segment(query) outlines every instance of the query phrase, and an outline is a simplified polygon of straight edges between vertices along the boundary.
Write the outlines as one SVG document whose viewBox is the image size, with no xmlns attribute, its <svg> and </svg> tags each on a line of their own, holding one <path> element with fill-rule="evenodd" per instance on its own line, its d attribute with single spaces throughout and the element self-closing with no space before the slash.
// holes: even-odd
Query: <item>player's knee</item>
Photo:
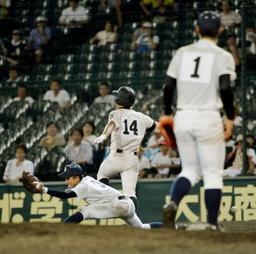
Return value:
<svg viewBox="0 0 256 254">
<path fill-rule="evenodd" d="M 194 173 L 191 169 L 191 172 L 187 171 L 185 172 L 181 172 L 179 175 L 179 177 L 184 177 L 190 181 L 192 187 L 193 186 L 200 180 L 200 175 L 198 175 L 195 171 Z"/>
<path fill-rule="evenodd" d="M 223 181 L 221 173 L 214 172 L 210 173 L 210 172 L 208 173 L 203 176 L 204 186 L 205 189 L 222 189 L 223 187 Z"/>
<path fill-rule="evenodd" d="M 63 221 L 63 223 L 79 223 L 84 220 L 82 213 L 80 212 L 76 212 L 76 213 L 70 216 Z"/>
<path fill-rule="evenodd" d="M 89 214 L 87 210 L 87 207 L 85 206 L 83 206 L 79 208 L 78 212 L 82 214 L 83 218 L 83 220 L 88 219 L 89 218 Z"/>
</svg>

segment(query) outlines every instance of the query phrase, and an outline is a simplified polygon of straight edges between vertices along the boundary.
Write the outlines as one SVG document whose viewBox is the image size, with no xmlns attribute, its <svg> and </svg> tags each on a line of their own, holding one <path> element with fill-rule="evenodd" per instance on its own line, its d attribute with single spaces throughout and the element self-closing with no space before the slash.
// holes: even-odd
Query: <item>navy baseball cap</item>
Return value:
<svg viewBox="0 0 256 254">
<path fill-rule="evenodd" d="M 216 12 L 212 11 L 204 11 L 204 12 L 200 14 L 198 19 L 197 24 L 199 26 L 200 30 L 202 33 L 210 31 L 215 31 L 219 29 L 221 25 L 220 17 L 219 16 Z"/>
<path fill-rule="evenodd" d="M 64 171 L 65 172 L 60 173 L 58 176 L 63 179 L 67 179 L 72 176 L 78 176 L 83 177 L 83 171 L 81 167 L 79 165 L 75 163 L 71 163 L 71 164 L 66 165 Z"/>
</svg>

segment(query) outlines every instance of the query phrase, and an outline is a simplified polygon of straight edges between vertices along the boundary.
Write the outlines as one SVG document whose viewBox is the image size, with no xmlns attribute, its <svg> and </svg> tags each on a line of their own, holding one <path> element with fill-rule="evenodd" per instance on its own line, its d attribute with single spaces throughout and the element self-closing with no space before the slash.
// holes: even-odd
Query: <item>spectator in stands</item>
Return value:
<svg viewBox="0 0 256 254">
<path fill-rule="evenodd" d="M 34 101 L 32 97 L 31 96 L 27 96 L 27 93 L 26 86 L 25 86 L 21 84 L 19 84 L 18 87 L 17 91 L 17 95 L 14 99 L 14 101 L 23 101 L 28 102 L 30 106 L 32 105 Z"/>
<path fill-rule="evenodd" d="M 151 23 L 146 21 L 142 23 L 142 27 L 141 28 L 136 30 L 133 35 L 133 39 L 131 44 L 131 48 L 139 53 L 146 53 L 152 50 L 155 50 L 157 47 L 159 43 L 159 36 L 153 34 L 152 29 L 152 25 Z"/>
<path fill-rule="evenodd" d="M 61 85 L 59 80 L 55 79 L 51 81 L 50 90 L 48 90 L 45 94 L 43 98 L 43 100 L 48 100 L 46 101 L 54 102 L 58 103 L 59 109 L 59 111 L 63 111 L 66 109 L 70 108 L 71 104 L 70 101 L 70 97 L 69 93 L 65 90 L 61 88 Z"/>
<path fill-rule="evenodd" d="M 166 142 L 165 141 L 161 141 L 160 144 L 160 152 L 155 155 L 151 163 L 151 166 L 156 169 L 157 169 L 157 174 L 154 176 L 157 178 L 166 178 L 168 175 L 170 171 L 170 167 L 172 166 L 173 162 L 168 153 L 169 152 L 169 148 Z"/>
<path fill-rule="evenodd" d="M 59 19 L 59 24 L 65 29 L 64 32 L 67 36 L 68 41 L 72 43 L 81 43 L 84 38 L 86 33 L 85 26 L 88 22 L 89 18 L 87 12 L 88 12 L 84 7 L 79 5 L 79 0 L 70 0 L 68 1 L 69 7 L 63 10 L 60 18 Z"/>
<path fill-rule="evenodd" d="M 59 20 L 59 23 L 63 26 L 69 27 L 70 28 L 74 28 L 81 27 L 88 22 L 89 17 L 88 16 L 87 11 L 84 7 L 79 5 L 79 0 L 70 0 L 68 1 L 69 7 L 63 10 L 61 16 Z"/>
<path fill-rule="evenodd" d="M 254 149 L 249 148 L 248 151 L 248 166 L 247 175 L 255 175 L 256 173 L 256 154 Z"/>
<path fill-rule="evenodd" d="M 105 29 L 97 33 L 90 41 L 91 44 L 96 44 L 99 46 L 104 46 L 108 44 L 115 43 L 116 43 L 117 39 L 117 26 L 113 26 L 108 20 L 105 25 Z"/>
<path fill-rule="evenodd" d="M 5 183 L 12 184 L 18 184 L 23 171 L 30 172 L 28 173 L 34 174 L 34 166 L 33 162 L 26 159 L 27 149 L 25 145 L 18 145 L 15 150 L 15 158 L 8 161 L 4 172 L 3 179 Z"/>
<path fill-rule="evenodd" d="M 256 144 L 254 135 L 250 134 L 248 136 L 247 134 L 247 139 L 248 149 L 252 149 L 250 150 L 249 161 L 249 166 L 247 174 L 249 175 L 253 175 L 256 174 Z"/>
<path fill-rule="evenodd" d="M 7 56 L 7 50 L 2 40 L 1 39 L 0 37 L 0 60 L 6 61 L 6 65 L 7 64 L 10 66 L 15 66 L 19 63 L 18 62 L 11 58 Z"/>
<path fill-rule="evenodd" d="M 27 44 L 21 39 L 21 32 L 18 30 L 14 30 L 12 33 L 12 37 L 10 41 L 8 42 L 6 46 L 7 52 L 7 56 L 12 59 L 18 62 L 16 63 L 20 65 L 22 64 L 27 62 L 26 61 L 28 54 Z"/>
<path fill-rule="evenodd" d="M 29 45 L 32 51 L 32 54 L 36 63 L 39 64 L 49 56 L 50 44 L 52 34 L 51 33 L 51 29 L 47 26 L 46 25 L 47 20 L 44 16 L 40 16 L 36 18 L 36 28 L 31 31 L 30 34 L 29 41 Z"/>
<path fill-rule="evenodd" d="M 49 151 L 51 151 L 53 147 L 60 146 L 64 146 L 66 142 L 64 136 L 60 133 L 58 132 L 58 128 L 56 124 L 53 122 L 49 122 L 46 127 L 47 133 L 47 135 L 40 140 L 39 146 L 46 148 Z"/>
<path fill-rule="evenodd" d="M 256 144 L 254 135 L 250 134 L 248 136 L 247 134 L 247 139 L 248 147 L 254 149 L 256 149 Z"/>
<path fill-rule="evenodd" d="M 236 140 L 234 149 L 228 154 L 226 159 L 227 163 L 226 164 L 231 166 L 224 170 L 223 175 L 223 176 L 227 176 L 234 177 L 241 174 L 242 172 L 243 160 L 243 156 L 242 145 L 243 139 L 242 135 L 238 135 Z M 249 147 L 247 150 L 247 164 L 248 170 L 247 174 L 253 174 L 255 169 L 256 159 L 255 150 Z"/>
<path fill-rule="evenodd" d="M 93 151 L 92 147 L 89 143 L 89 142 L 82 141 L 83 139 L 83 131 L 80 129 L 73 129 L 71 132 L 71 136 L 72 142 L 65 147 L 64 152 L 68 160 L 74 162 L 78 164 L 82 167 L 86 167 L 87 164 L 91 165 L 93 161 Z"/>
<path fill-rule="evenodd" d="M 145 156 L 152 162 L 152 161 L 154 157 L 159 151 L 159 145 L 163 138 L 158 127 L 156 127 L 153 133 L 148 140 L 147 143 L 144 153 Z"/>
<path fill-rule="evenodd" d="M 104 81 L 100 83 L 99 88 L 99 94 L 101 95 L 94 99 L 94 104 L 103 103 L 108 103 L 114 105 L 115 96 L 110 94 L 109 93 L 110 88 L 108 83 L 105 81 Z"/>
<path fill-rule="evenodd" d="M 234 59 L 236 67 L 236 69 L 239 69 L 240 67 L 240 63 L 241 65 L 239 50 L 237 46 L 237 39 L 235 34 L 233 33 L 227 35 L 227 49 L 232 55 Z"/>
<path fill-rule="evenodd" d="M 85 122 L 83 126 L 83 140 L 91 144 L 92 147 L 93 145 L 93 148 L 97 150 L 99 145 L 95 144 L 95 140 L 96 136 L 93 134 L 95 129 L 95 126 L 93 122 L 91 121 L 87 121 L 89 122 Z"/>
<path fill-rule="evenodd" d="M 146 16 L 151 16 L 151 11 L 156 10 L 157 8 L 161 11 L 159 12 L 165 12 L 164 6 L 165 8 L 173 6 L 174 2 L 174 0 L 142 0 L 141 2 L 140 0 L 140 5 L 143 11 Z"/>
<path fill-rule="evenodd" d="M 222 11 L 220 14 L 221 22 L 225 30 L 233 30 L 233 28 L 241 23 L 241 18 L 240 14 L 236 12 L 231 10 L 231 5 L 230 1 L 222 1 Z"/>
<path fill-rule="evenodd" d="M 15 87 L 17 86 L 17 82 L 18 83 L 23 79 L 19 76 L 18 69 L 15 67 L 10 67 L 9 70 L 9 74 L 8 78 L 6 82 L 8 83 L 12 83 L 13 85 L 11 86 Z"/>
<path fill-rule="evenodd" d="M 247 61 L 248 67 L 251 71 L 255 71 L 256 69 L 256 30 L 254 26 L 251 26 L 246 29 L 246 39 L 249 44 L 247 56 Z"/>
<path fill-rule="evenodd" d="M 139 151 L 138 151 L 139 167 L 139 178 L 147 178 L 149 173 L 150 173 L 151 166 L 150 161 L 143 153 L 144 153 L 144 148 L 140 147 Z"/>
<path fill-rule="evenodd" d="M 154 131 L 152 136 L 149 139 L 147 143 L 147 147 L 150 148 L 158 148 L 160 143 L 163 139 L 163 138 L 158 127 L 156 127 Z"/>
<path fill-rule="evenodd" d="M 246 39 L 249 43 L 250 41 L 249 51 L 250 53 L 255 55 L 256 53 L 256 31 L 255 27 L 248 27 L 246 30 Z"/>
</svg>

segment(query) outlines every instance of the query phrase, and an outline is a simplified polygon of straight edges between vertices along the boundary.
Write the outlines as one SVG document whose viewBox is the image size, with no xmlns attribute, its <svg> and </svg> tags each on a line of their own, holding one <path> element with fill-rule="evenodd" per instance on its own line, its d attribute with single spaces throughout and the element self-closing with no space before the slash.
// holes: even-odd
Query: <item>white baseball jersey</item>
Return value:
<svg viewBox="0 0 256 254">
<path fill-rule="evenodd" d="M 137 151 L 145 134 L 146 129 L 152 127 L 155 121 L 148 116 L 147 116 L 139 112 L 137 112 L 131 109 L 125 109 L 121 108 L 123 109 L 118 109 L 110 112 L 109 117 L 109 122 L 113 121 L 115 125 L 115 128 L 111 135 L 111 144 L 110 149 L 113 150 L 120 149 L 126 151 Z"/>
<path fill-rule="evenodd" d="M 58 94 L 55 96 L 52 90 L 48 90 L 45 94 L 43 98 L 43 100 L 47 100 L 52 102 L 56 102 L 58 103 L 60 107 L 64 107 L 66 102 L 70 101 L 70 97 L 69 93 L 65 90 L 60 90 Z"/>
<path fill-rule="evenodd" d="M 78 199 L 83 199 L 89 204 L 81 207 L 80 206 L 79 212 L 83 215 L 83 219 L 88 219 L 92 218 L 97 219 L 120 218 L 124 219 L 128 224 L 134 227 L 150 229 L 150 224 L 143 224 L 137 215 L 135 211 L 135 207 L 132 200 L 126 196 L 125 198 L 120 192 L 115 189 L 100 182 L 89 176 L 85 176 L 78 185 L 71 189 L 73 191 L 76 193 Z M 123 198 L 117 198 L 121 196 Z"/>
<path fill-rule="evenodd" d="M 177 109 L 204 110 L 218 110 L 220 106 L 219 85 L 219 76 L 226 74 L 230 74 L 232 80 L 236 79 L 235 66 L 234 60 L 231 54 L 218 46 L 212 41 L 205 39 L 201 39 L 196 43 L 180 48 L 176 53 L 169 66 L 167 71 L 167 75 L 177 80 Z"/>
<path fill-rule="evenodd" d="M 97 203 L 104 203 L 112 201 L 115 198 L 122 195 L 120 192 L 115 189 L 100 182 L 89 176 L 85 176 L 78 185 L 71 189 L 73 191 L 77 194 L 77 198 L 85 200 L 86 202 L 90 204 Z"/>
<path fill-rule="evenodd" d="M 236 77 L 234 59 L 230 53 L 219 47 L 213 41 L 206 39 L 200 39 L 197 43 L 180 48 L 171 62 L 167 71 L 167 75 L 177 80 L 177 109 L 181 109 L 176 112 L 174 119 L 174 131 L 182 164 L 182 171 L 179 176 L 187 178 L 193 186 L 203 175 L 204 189 L 222 189 L 223 186 L 222 175 L 225 157 L 225 145 L 222 119 L 218 110 L 220 106 L 219 79 L 221 75 L 229 74 L 233 81 Z"/>
</svg>

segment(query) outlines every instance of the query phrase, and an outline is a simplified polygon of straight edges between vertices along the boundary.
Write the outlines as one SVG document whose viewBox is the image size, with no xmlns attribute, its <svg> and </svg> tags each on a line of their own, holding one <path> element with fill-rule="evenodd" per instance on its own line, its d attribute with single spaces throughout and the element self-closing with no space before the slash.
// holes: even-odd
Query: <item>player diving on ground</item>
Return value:
<svg viewBox="0 0 256 254">
<path fill-rule="evenodd" d="M 143 224 L 135 212 L 135 207 L 133 201 L 128 197 L 115 189 L 100 182 L 89 176 L 84 176 L 81 167 L 77 164 L 73 163 L 65 166 L 65 171 L 58 175 L 67 182 L 68 189 L 65 191 L 54 190 L 46 187 L 34 176 L 29 173 L 24 171 L 21 180 L 25 188 L 32 193 L 46 193 L 52 196 L 64 199 L 73 198 L 77 198 L 80 200 L 84 200 L 87 204 L 83 206 L 75 213 L 64 220 L 64 223 L 79 223 L 84 220 L 89 219 L 98 219 L 121 218 L 129 225 L 134 227 L 147 229 L 161 227 L 161 223 L 157 222 Z"/>
</svg>

